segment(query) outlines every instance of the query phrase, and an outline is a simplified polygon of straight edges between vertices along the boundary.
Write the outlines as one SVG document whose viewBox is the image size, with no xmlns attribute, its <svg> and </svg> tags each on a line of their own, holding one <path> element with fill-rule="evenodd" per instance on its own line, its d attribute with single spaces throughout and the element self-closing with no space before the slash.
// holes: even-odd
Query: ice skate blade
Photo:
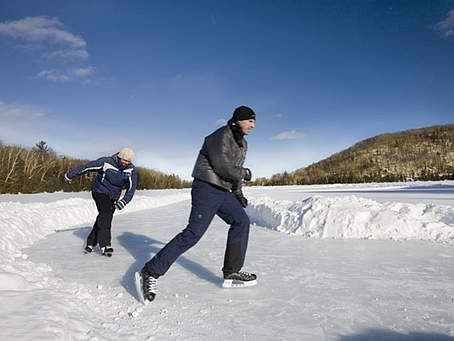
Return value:
<svg viewBox="0 0 454 341">
<path fill-rule="evenodd" d="M 142 304 L 146 305 L 147 303 L 144 298 L 143 294 L 143 290 L 142 277 L 140 273 L 136 271 L 135 276 L 135 284 L 137 295 L 138 293 L 139 300 Z"/>
<path fill-rule="evenodd" d="M 257 285 L 257 280 L 247 281 L 233 280 L 225 279 L 221 286 L 224 288 L 236 288 L 249 287 Z"/>
</svg>

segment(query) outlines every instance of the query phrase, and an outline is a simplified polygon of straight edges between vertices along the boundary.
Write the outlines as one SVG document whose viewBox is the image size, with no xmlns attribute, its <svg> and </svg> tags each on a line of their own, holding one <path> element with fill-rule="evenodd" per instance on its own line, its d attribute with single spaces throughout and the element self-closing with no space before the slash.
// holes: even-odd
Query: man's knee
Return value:
<svg viewBox="0 0 454 341">
<path fill-rule="evenodd" d="M 195 229 L 197 230 L 191 229 L 184 229 L 180 234 L 179 239 L 180 243 L 181 243 L 189 247 L 191 247 L 195 245 L 202 237 L 204 233 L 204 230 L 200 229 Z"/>
<path fill-rule="evenodd" d="M 248 215 L 243 211 L 242 214 L 241 214 L 235 219 L 238 225 L 240 225 L 244 227 L 249 227 L 250 223 L 250 220 Z"/>
<path fill-rule="evenodd" d="M 98 217 L 98 223 L 104 226 L 112 224 L 111 223 L 112 219 L 112 215 L 108 214 L 100 214 Z"/>
<path fill-rule="evenodd" d="M 248 215 L 246 213 L 244 216 L 244 223 L 248 225 L 249 227 L 250 223 L 250 219 Z"/>
</svg>

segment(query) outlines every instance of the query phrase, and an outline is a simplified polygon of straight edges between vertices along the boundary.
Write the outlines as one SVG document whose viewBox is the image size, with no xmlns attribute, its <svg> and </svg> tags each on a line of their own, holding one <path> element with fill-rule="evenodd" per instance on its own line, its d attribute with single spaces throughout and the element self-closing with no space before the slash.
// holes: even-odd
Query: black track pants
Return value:
<svg viewBox="0 0 454 341">
<path fill-rule="evenodd" d="M 197 243 L 204 234 L 216 214 L 230 226 L 228 233 L 224 262 L 223 272 L 228 273 L 234 272 L 240 270 L 244 263 L 248 242 L 250 221 L 248 216 L 236 197 L 230 192 L 218 189 L 204 181 L 194 180 L 192 186 L 192 207 L 189 219 L 189 223 L 185 229 L 174 237 L 166 246 L 147 263 L 148 272 L 158 276 L 165 274 L 173 262 L 182 254 Z"/>
<path fill-rule="evenodd" d="M 99 247 L 104 247 L 111 244 L 111 224 L 115 208 L 113 200 L 106 194 L 96 192 L 92 192 L 92 196 L 96 204 L 99 213 L 97 217 L 92 230 L 87 239 L 87 245 L 95 246 L 99 243 Z"/>
</svg>

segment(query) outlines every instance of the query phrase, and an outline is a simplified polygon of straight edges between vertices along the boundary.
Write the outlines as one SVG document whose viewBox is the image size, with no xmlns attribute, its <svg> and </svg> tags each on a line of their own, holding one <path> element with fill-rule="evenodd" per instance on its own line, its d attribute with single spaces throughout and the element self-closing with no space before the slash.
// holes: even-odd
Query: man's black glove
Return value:
<svg viewBox="0 0 454 341">
<path fill-rule="evenodd" d="M 240 190 L 238 190 L 233 192 L 236 197 L 239 201 L 242 206 L 242 207 L 246 208 L 248 204 L 248 200 L 244 197 L 242 191 Z"/>
<path fill-rule="evenodd" d="M 250 181 L 252 178 L 252 174 L 250 169 L 248 168 L 244 168 L 244 175 L 243 179 L 246 181 Z"/>
</svg>

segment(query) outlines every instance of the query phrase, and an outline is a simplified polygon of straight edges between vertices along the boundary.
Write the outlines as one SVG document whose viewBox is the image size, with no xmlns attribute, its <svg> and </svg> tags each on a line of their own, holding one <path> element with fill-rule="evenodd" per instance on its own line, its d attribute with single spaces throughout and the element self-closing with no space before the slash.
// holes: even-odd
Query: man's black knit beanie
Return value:
<svg viewBox="0 0 454 341">
<path fill-rule="evenodd" d="M 236 121 L 254 119 L 255 121 L 256 117 L 256 116 L 253 110 L 250 108 L 246 106 L 242 106 L 238 107 L 234 110 L 232 118 Z"/>
</svg>

